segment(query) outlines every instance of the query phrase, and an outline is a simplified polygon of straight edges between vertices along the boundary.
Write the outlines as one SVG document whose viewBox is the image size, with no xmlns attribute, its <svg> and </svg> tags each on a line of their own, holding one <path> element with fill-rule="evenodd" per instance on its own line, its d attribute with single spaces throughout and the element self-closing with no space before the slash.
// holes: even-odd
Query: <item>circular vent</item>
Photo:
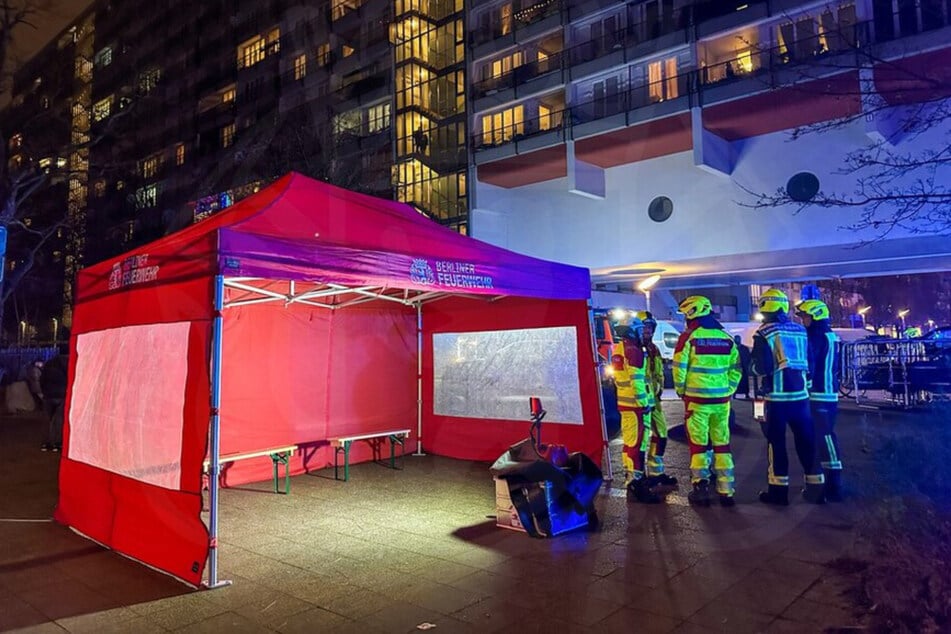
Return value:
<svg viewBox="0 0 951 634">
<path fill-rule="evenodd" d="M 650 203 L 648 209 L 649 217 L 656 222 L 663 222 L 670 218 L 673 210 L 673 203 L 668 197 L 660 196 L 653 199 Z"/>
<path fill-rule="evenodd" d="M 789 197 L 793 200 L 799 202 L 808 202 L 818 193 L 820 185 L 818 177 L 814 174 L 807 172 L 800 172 L 791 177 L 787 183 L 786 190 Z"/>
</svg>

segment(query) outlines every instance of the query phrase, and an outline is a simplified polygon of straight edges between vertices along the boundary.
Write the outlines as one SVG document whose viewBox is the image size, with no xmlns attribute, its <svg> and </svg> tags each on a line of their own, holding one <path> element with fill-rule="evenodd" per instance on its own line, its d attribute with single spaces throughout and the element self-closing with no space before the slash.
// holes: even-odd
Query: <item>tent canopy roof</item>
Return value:
<svg viewBox="0 0 951 634">
<path fill-rule="evenodd" d="M 182 267 L 190 258 L 194 276 L 221 274 L 231 278 L 296 280 L 325 284 L 434 292 L 457 292 L 480 295 L 507 295 L 560 299 L 587 299 L 590 295 L 590 278 L 588 270 L 525 256 L 464 236 L 421 215 L 411 206 L 350 191 L 292 172 L 254 195 L 190 227 L 124 255 L 83 270 L 85 289 L 107 282 L 110 292 L 130 284 L 162 284 L 161 266 L 175 270 L 177 278 L 188 274 Z M 135 274 L 134 268 L 152 266 L 155 274 Z"/>
</svg>

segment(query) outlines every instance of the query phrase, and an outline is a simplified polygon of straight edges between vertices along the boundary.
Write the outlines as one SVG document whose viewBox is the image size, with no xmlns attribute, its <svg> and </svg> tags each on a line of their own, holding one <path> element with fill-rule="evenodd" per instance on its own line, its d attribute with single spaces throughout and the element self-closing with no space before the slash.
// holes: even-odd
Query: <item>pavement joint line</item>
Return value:
<svg viewBox="0 0 951 634">
<path fill-rule="evenodd" d="M 48 523 L 54 520 L 51 518 L 36 519 L 34 518 L 0 518 L 0 522 L 11 523 Z"/>
</svg>

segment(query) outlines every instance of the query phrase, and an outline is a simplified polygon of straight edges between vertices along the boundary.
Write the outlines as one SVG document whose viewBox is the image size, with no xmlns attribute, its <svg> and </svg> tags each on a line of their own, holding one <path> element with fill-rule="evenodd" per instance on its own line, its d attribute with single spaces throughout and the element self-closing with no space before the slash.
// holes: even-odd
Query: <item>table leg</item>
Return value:
<svg viewBox="0 0 951 634">
<path fill-rule="evenodd" d="M 344 469 L 344 482 L 348 481 L 349 477 L 349 454 L 352 441 L 344 441 L 344 458 L 345 462 Z"/>
<path fill-rule="evenodd" d="M 390 467 L 395 470 L 395 450 L 396 436 L 392 434 L 389 438 L 390 450 Z"/>
</svg>

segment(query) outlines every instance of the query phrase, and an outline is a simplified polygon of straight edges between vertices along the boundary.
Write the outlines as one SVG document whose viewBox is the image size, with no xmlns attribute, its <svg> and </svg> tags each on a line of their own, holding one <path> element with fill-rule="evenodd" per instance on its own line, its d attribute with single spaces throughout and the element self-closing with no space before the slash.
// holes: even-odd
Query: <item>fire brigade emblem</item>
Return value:
<svg viewBox="0 0 951 634">
<path fill-rule="evenodd" d="M 410 267 L 410 277 L 413 282 L 419 284 L 435 284 L 435 275 L 427 260 L 423 259 L 414 259 Z"/>
<path fill-rule="evenodd" d="M 109 277 L 108 286 L 109 290 L 115 290 L 121 286 L 122 278 L 121 263 L 115 263 Z"/>
</svg>

